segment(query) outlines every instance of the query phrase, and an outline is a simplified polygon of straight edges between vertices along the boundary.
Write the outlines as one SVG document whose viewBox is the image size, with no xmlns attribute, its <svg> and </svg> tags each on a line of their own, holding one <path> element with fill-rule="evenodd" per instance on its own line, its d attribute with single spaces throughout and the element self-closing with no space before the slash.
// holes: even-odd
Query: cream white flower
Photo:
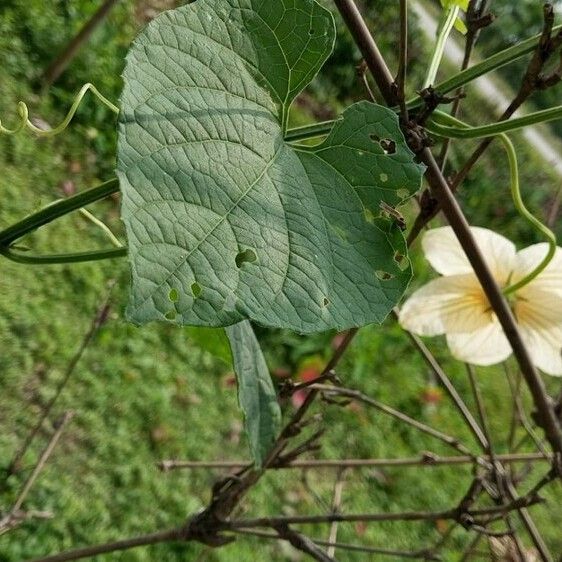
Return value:
<svg viewBox="0 0 562 562">
<path fill-rule="evenodd" d="M 512 351 L 507 339 L 459 243 L 449 226 L 428 231 L 424 236 L 422 245 L 425 256 L 433 268 L 442 275 L 416 291 L 403 306 L 400 315 L 400 323 L 406 330 L 421 336 L 446 335 L 448 345 L 454 357 L 469 363 L 486 366 L 502 362 L 510 356 Z M 534 364 L 549 375 L 562 376 L 562 248 L 558 248 L 554 258 L 539 276 L 510 296 L 509 300 Z M 472 231 L 498 284 L 504 288 L 517 282 L 533 271 L 546 255 L 549 246 L 545 243 L 534 245 L 518 252 L 512 242 L 489 229 L 473 227 Z"/>
</svg>

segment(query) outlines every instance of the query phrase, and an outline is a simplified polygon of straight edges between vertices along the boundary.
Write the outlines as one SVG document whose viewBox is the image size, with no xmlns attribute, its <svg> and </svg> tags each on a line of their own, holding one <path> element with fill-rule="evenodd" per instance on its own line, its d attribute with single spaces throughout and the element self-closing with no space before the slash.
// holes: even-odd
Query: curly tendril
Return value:
<svg viewBox="0 0 562 562">
<path fill-rule="evenodd" d="M 101 94 L 93 84 L 87 82 L 80 90 L 76 96 L 72 105 L 68 113 L 59 126 L 49 130 L 43 130 L 35 126 L 29 119 L 29 110 L 26 104 L 22 101 L 18 102 L 16 111 L 20 119 L 20 123 L 13 129 L 9 129 L 3 126 L 0 120 L 0 133 L 12 135 L 21 131 L 25 128 L 40 136 L 46 137 L 50 137 L 58 135 L 66 129 L 72 120 L 82 101 L 86 93 L 90 91 L 107 107 L 116 114 L 120 113 L 118 107 L 109 101 L 106 97 Z"/>
<path fill-rule="evenodd" d="M 536 231 L 543 235 L 547 240 L 549 247 L 547 254 L 534 270 L 517 282 L 508 287 L 503 291 L 505 295 L 511 294 L 515 292 L 531 282 L 543 272 L 550 263 L 554 257 L 557 249 L 557 240 L 555 234 L 529 211 L 525 205 L 520 192 L 518 166 L 516 152 L 512 142 L 506 134 L 502 133 L 498 137 L 501 141 L 508 156 L 510 166 L 511 180 L 511 188 L 512 196 L 515 206 L 522 217 L 532 224 Z"/>
</svg>

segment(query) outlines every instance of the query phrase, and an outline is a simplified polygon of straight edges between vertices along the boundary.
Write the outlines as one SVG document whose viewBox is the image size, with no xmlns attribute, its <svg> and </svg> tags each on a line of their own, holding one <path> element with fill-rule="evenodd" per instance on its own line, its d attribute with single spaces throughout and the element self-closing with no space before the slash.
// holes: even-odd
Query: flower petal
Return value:
<svg viewBox="0 0 562 562">
<path fill-rule="evenodd" d="M 562 337 L 562 330 L 558 329 L 559 334 L 553 334 L 550 332 L 537 331 L 529 327 L 521 327 L 521 334 L 524 341 L 528 347 L 533 363 L 542 371 L 553 376 L 562 376 L 562 344 L 556 343 L 558 338 Z"/>
<path fill-rule="evenodd" d="M 520 297 L 521 293 L 517 292 L 518 298 L 514 308 L 521 330 L 522 336 L 529 350 L 534 364 L 548 375 L 562 376 L 562 296 L 558 296 L 553 292 L 540 290 L 533 282 L 526 287 L 525 298 Z"/>
<path fill-rule="evenodd" d="M 443 227 L 430 230 L 423 236 L 422 245 L 425 256 L 435 270 L 443 275 L 459 275 L 471 273 L 473 270 L 451 227 Z M 477 227 L 470 227 L 478 246 L 482 252 L 494 276 L 501 285 L 505 284 L 514 266 L 516 251 L 514 244 L 504 237 L 497 233 L 488 229 Z"/>
<path fill-rule="evenodd" d="M 492 315 L 488 303 L 475 275 L 472 274 L 444 277 L 433 280 L 415 292 L 404 304 L 399 315 L 399 320 L 402 327 L 411 332 L 423 336 L 432 336 L 452 332 L 459 332 L 470 331 L 483 327 L 489 323 Z"/>
<path fill-rule="evenodd" d="M 550 291 L 562 298 L 562 248 L 558 247 L 554 257 L 545 270 L 535 279 L 516 293 L 527 298 L 527 293 L 535 289 L 542 291 Z M 542 243 L 533 245 L 518 252 L 516 256 L 516 261 L 511 281 L 512 285 L 530 273 L 539 265 L 546 255 L 548 251 L 548 243 Z"/>
<path fill-rule="evenodd" d="M 452 355 L 456 358 L 465 362 L 481 366 L 487 366 L 496 364 L 505 360 L 511 355 L 512 351 L 511 347 L 506 337 L 498 320 L 494 316 L 494 320 L 478 330 L 461 333 L 447 333 L 447 342 Z"/>
<path fill-rule="evenodd" d="M 539 332 L 529 328 L 521 328 L 522 337 L 527 345 L 531 355 L 532 360 L 536 367 L 547 374 L 554 376 L 562 376 L 562 346 L 559 345 L 555 346 L 551 338 L 552 334 L 543 332 Z"/>
</svg>

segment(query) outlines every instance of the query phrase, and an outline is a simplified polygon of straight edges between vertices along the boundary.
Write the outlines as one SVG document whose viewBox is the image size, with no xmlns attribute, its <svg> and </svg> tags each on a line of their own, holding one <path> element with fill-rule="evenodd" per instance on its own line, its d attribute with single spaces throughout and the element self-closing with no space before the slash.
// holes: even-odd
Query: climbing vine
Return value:
<svg viewBox="0 0 562 562">
<path fill-rule="evenodd" d="M 444 108 L 473 80 L 529 55 L 531 59 L 516 106 L 537 89 L 555 86 L 557 74 L 545 75 L 546 62 L 560 51 L 561 31 L 552 25 L 552 8 L 545 7 L 545 30 L 540 34 L 438 81 L 446 43 L 455 28 L 463 34 L 474 32 L 475 21 L 486 22 L 487 1 L 442 1 L 443 15 L 425 77 L 418 94 L 407 100 L 402 80 L 394 80 L 352 0 L 335 1 L 383 97 L 376 102 L 370 98 L 350 105 L 336 119 L 297 128 L 289 127 L 292 103 L 318 74 L 334 48 L 335 28 L 332 14 L 314 0 L 200 0 L 166 12 L 147 25 L 128 50 L 121 100 L 112 103 L 90 83 L 82 86 L 62 123 L 47 131 L 34 125 L 23 100 L 15 107 L 15 125 L 0 124 L 1 135 L 31 134 L 39 137 L 65 134 L 88 91 L 118 117 L 117 177 L 46 207 L 0 231 L 0 252 L 4 258 L 30 266 L 126 258 L 130 264 L 131 282 L 127 319 L 140 326 L 158 320 L 176 325 L 225 328 L 231 347 L 238 388 L 253 463 L 215 491 L 209 507 L 178 529 L 43 560 L 70 560 L 138 545 L 171 540 L 196 540 L 212 546 L 224 545 L 241 529 L 267 528 L 317 560 L 333 560 L 319 545 L 291 528 L 298 523 L 355 520 L 344 516 L 235 520 L 230 517 L 238 502 L 267 469 L 287 467 L 318 444 L 319 433 L 290 449 L 312 402 L 319 397 L 369 399 L 342 388 L 333 371 L 359 328 L 383 322 L 394 310 L 407 330 L 423 336 L 446 334 L 454 355 L 474 364 L 491 364 L 487 359 L 454 351 L 455 322 L 446 323 L 446 311 L 430 317 L 432 298 L 441 306 L 466 307 L 479 318 L 460 327 L 465 349 L 477 342 L 480 313 L 500 332 L 505 350 L 514 354 L 534 401 L 538 421 L 552 450 L 550 472 L 523 497 L 510 495 L 488 437 L 420 340 L 415 341 L 482 445 L 487 459 L 475 459 L 475 470 L 483 467 L 497 482 L 496 507 L 473 507 L 483 490 L 477 478 L 459 507 L 439 513 L 404 514 L 400 517 L 422 520 L 453 519 L 466 528 L 486 534 L 490 522 L 539 503 L 539 490 L 561 476 L 562 434 L 560 419 L 537 368 L 557 376 L 561 348 L 562 321 L 535 307 L 530 336 L 513 300 L 540 286 L 540 298 L 559 302 L 562 260 L 555 235 L 525 202 L 529 186 L 520 186 L 518 156 L 508 134 L 525 127 L 562 118 L 562 106 L 513 117 L 514 107 L 498 122 L 472 127 Z M 442 140 L 500 140 L 509 162 L 512 206 L 545 241 L 519 275 L 502 278 L 495 269 L 494 249 L 482 243 L 482 231 L 470 228 L 452 192 L 459 185 L 443 176 L 446 161 L 436 162 L 431 146 Z M 345 337 L 316 382 L 276 388 L 251 324 L 308 334 L 335 329 Z M 424 239 L 426 256 L 443 277 L 433 282 L 444 286 L 452 276 L 471 276 L 471 288 L 451 289 L 424 294 L 423 304 L 408 302 L 402 315 L 397 310 L 413 275 L 408 248 L 422 228 L 407 239 L 400 207 L 415 197 L 422 203 L 417 225 L 425 225 L 441 207 L 451 227 L 438 252 L 431 248 L 430 236 Z M 74 211 L 80 211 L 105 233 L 113 248 L 66 254 L 38 255 L 19 247 L 20 238 Z M 121 194 L 121 216 L 127 233 L 127 246 L 84 207 L 117 192 Z M 471 453 L 446 435 L 394 411 L 390 414 L 452 445 L 464 455 Z M 305 390 L 306 398 L 284 425 L 280 400 Z M 402 56 L 407 44 L 407 2 L 402 1 L 398 15 L 402 20 Z M 554 357 L 547 366 L 528 349 L 532 342 Z M 531 530 L 529 534 L 543 560 L 552 559 Z M 424 176 L 431 191 L 420 197 Z"/>
</svg>

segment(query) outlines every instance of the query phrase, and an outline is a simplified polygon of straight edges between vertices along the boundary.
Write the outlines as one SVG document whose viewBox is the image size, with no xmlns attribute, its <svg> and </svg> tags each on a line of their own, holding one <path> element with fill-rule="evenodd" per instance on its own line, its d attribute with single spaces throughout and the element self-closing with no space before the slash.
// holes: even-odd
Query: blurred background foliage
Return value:
<svg viewBox="0 0 562 562">
<path fill-rule="evenodd" d="M 12 562 L 174 525 L 207 502 L 216 473 L 202 471 L 161 474 L 154 465 L 159 459 L 224 460 L 248 457 L 236 401 L 235 384 L 221 332 L 153 325 L 139 329 L 126 324 L 123 317 L 129 278 L 125 259 L 98 263 L 38 268 L 1 261 L 0 283 L 0 469 L 5 468 L 55 389 L 113 280 L 112 307 L 108 319 L 85 354 L 57 404 L 54 417 L 69 408 L 77 412 L 24 507 L 53 512 L 52 520 L 30 520 L 0 539 L 0 562 Z M 134 34 L 159 11 L 172 6 L 172 0 L 122 0 L 57 83 L 47 91 L 41 91 L 41 73 L 99 6 L 98 0 L 3 0 L 0 9 L 0 118 L 10 126 L 18 99 L 26 100 L 34 115 L 50 125 L 60 122 L 81 84 L 92 81 L 110 100 L 119 98 L 124 57 Z M 115 165 L 115 118 L 106 108 L 87 97 L 69 131 L 55 139 L 36 140 L 29 133 L 0 138 L 0 229 L 50 202 L 111 178 Z M 390 319 L 381 327 L 363 328 L 339 371 L 344 382 L 462 439 L 476 450 L 470 435 L 402 331 Z M 443 508 L 456 504 L 472 479 L 469 468 L 443 468 L 364 470 L 348 475 L 342 509 L 348 512 Z M 328 431 L 319 458 L 416 456 L 421 450 L 452 454 L 444 445 L 355 403 L 347 407 L 321 406 Z M 460 194 L 468 215 L 477 224 L 493 227 L 525 246 L 536 237 L 514 212 L 508 194 L 508 168 L 500 148 L 494 147 L 476 168 Z M 349 103 L 366 95 L 355 69 L 361 58 L 337 15 L 338 43 L 327 67 L 299 99 L 292 116 L 295 124 L 330 118 Z M 266 476 L 241 507 L 240 515 L 324 512 L 330 504 L 336 474 L 329 471 L 299 474 L 280 471 Z M 301 559 L 289 546 L 247 538 L 217 551 L 198 545 L 164 545 L 96 558 L 136 562 L 154 560 L 243 561 L 256 559 L 286 561 Z M 310 380 L 330 355 L 336 333 L 304 338 L 292 333 L 258 330 L 274 376 Z M 340 525 L 339 540 L 397 549 L 428 547 L 450 529 L 448 522 L 410 524 Z M 481 35 L 482 54 L 512 43 L 541 29 L 541 2 L 496 0 L 492 6 L 499 20 Z M 78 213 L 40 230 L 21 243 L 47 253 L 106 246 L 105 237 Z M 531 208 L 548 214 L 561 182 L 519 135 L 515 135 L 522 167 L 522 185 Z M 511 401 L 503 367 L 478 370 L 499 451 L 507 451 Z M 397 3 L 376 0 L 359 2 L 392 68 L 396 68 Z M 549 503 L 534 510 L 536 520 L 554 553 L 562 553 L 559 523 L 562 491 L 559 484 L 548 490 Z M 52 419 L 23 459 L 21 472 L 5 481 L 0 475 L 0 511 L 9 508 L 52 430 Z M 429 47 L 412 18 L 409 91 L 414 93 L 423 79 Z M 442 340 L 429 343 L 473 409 L 464 367 L 450 359 Z M 122 238 L 117 197 L 91 207 Z M 471 98 L 464 103 L 463 116 L 469 120 L 494 119 L 485 99 Z M 445 551 L 447 560 L 457 560 L 470 538 L 462 529 L 454 529 Z M 413 289 L 432 276 L 417 246 L 411 254 L 416 273 Z M 452 166 L 459 165 L 470 152 L 473 143 L 454 143 Z M 541 107 L 559 103 L 560 87 L 532 100 Z M 523 69 L 513 66 L 501 71 L 501 77 L 514 88 Z M 363 554 L 338 552 L 340 561 L 365 560 Z M 311 535 L 326 538 L 327 528 L 316 528 Z M 414 203 L 403 210 L 409 220 L 415 213 Z M 556 380 L 546 381 L 555 392 Z"/>
</svg>

